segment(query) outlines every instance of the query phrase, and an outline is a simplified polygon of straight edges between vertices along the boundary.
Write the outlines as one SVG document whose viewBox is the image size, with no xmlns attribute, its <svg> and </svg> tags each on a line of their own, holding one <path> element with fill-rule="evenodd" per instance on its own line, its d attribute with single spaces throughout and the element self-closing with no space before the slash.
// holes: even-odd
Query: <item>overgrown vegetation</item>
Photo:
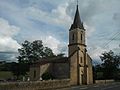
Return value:
<svg viewBox="0 0 120 90">
<path fill-rule="evenodd" d="M 94 69 L 95 69 L 95 79 L 111 79 L 120 80 L 120 55 L 115 55 L 113 51 L 111 50 L 108 52 L 101 53 L 103 54 L 100 56 L 100 57 L 102 61 L 102 64 L 96 65 Z"/>
</svg>

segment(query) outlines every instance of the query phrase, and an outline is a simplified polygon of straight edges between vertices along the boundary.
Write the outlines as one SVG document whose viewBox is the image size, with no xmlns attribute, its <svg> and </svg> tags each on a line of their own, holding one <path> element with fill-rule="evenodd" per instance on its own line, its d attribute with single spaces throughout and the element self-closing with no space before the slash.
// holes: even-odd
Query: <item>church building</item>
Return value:
<svg viewBox="0 0 120 90">
<path fill-rule="evenodd" d="M 83 25 L 83 22 L 81 21 L 79 11 L 78 6 L 77 4 L 76 11 L 73 23 L 71 26 L 69 30 L 69 38 L 68 53 L 68 57 L 60 58 L 52 58 L 42 59 L 30 66 L 30 80 L 40 80 L 41 76 L 46 72 L 50 73 L 54 78 L 55 79 L 70 79 L 70 85 L 75 85 L 92 84 L 93 82 L 93 77 L 92 64 L 92 60 L 89 55 L 88 55 L 86 46 L 87 46 L 85 41 L 85 37 L 86 31 Z"/>
</svg>

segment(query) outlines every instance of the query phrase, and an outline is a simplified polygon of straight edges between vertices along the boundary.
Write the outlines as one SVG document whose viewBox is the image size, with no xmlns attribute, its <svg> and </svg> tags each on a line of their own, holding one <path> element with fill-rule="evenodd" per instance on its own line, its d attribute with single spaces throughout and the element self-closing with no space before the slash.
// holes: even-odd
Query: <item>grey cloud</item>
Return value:
<svg viewBox="0 0 120 90">
<path fill-rule="evenodd" d="M 94 0 L 86 0 L 82 1 L 84 0 L 79 0 L 79 7 L 81 18 L 83 21 L 90 21 L 91 18 L 97 13 L 98 13 L 98 10 L 100 6 L 98 3 L 98 1 Z M 67 13 L 73 18 L 75 11 L 76 5 L 75 1 L 71 2 L 70 1 L 68 8 L 67 9 Z"/>
<path fill-rule="evenodd" d="M 0 61 L 5 61 L 9 62 L 13 61 L 17 61 L 17 58 L 15 58 L 19 55 L 18 54 L 17 52 L 0 52 Z"/>
</svg>

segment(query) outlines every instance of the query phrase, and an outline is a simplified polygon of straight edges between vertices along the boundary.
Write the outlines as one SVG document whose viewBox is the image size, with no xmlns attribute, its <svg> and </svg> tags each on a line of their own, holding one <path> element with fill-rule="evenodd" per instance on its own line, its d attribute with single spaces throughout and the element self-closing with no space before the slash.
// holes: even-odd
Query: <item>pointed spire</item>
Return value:
<svg viewBox="0 0 120 90">
<path fill-rule="evenodd" d="M 73 23 L 71 26 L 70 30 L 73 29 L 77 28 L 84 29 L 83 24 L 81 21 L 79 13 L 78 4 L 78 0 L 77 2 L 77 6 L 75 15 Z"/>
</svg>

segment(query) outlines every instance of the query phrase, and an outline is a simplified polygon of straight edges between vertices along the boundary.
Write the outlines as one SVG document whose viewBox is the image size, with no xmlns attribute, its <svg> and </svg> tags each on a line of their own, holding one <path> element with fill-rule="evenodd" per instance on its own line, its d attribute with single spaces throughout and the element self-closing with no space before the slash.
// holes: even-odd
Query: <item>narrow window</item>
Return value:
<svg viewBox="0 0 120 90">
<path fill-rule="evenodd" d="M 34 79 L 36 76 L 36 70 L 34 70 Z"/>
<path fill-rule="evenodd" d="M 81 41 L 82 39 L 82 33 L 81 35 Z"/>
<path fill-rule="evenodd" d="M 82 56 L 80 61 L 81 61 L 82 64 Z"/>
<path fill-rule="evenodd" d="M 72 40 L 74 40 L 74 33 L 72 36 Z"/>
</svg>

